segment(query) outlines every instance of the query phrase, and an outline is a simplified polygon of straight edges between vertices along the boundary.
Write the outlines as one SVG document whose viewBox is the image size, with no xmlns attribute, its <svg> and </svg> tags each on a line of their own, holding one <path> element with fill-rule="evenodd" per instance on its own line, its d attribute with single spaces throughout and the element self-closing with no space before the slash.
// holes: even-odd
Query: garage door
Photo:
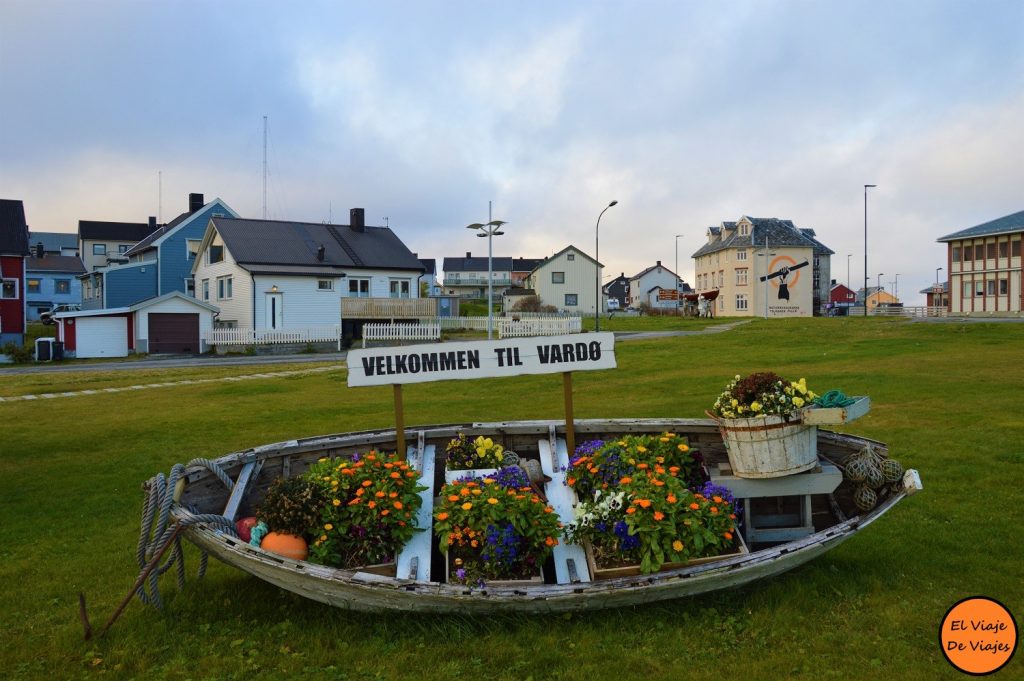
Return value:
<svg viewBox="0 0 1024 681">
<path fill-rule="evenodd" d="M 81 358 L 116 357 L 126 357 L 128 354 L 127 317 L 80 317 L 75 320 L 76 330 L 76 357 Z"/>
<path fill-rule="evenodd" d="M 199 314 L 193 313 L 149 313 L 148 320 L 149 353 L 199 353 Z"/>
</svg>

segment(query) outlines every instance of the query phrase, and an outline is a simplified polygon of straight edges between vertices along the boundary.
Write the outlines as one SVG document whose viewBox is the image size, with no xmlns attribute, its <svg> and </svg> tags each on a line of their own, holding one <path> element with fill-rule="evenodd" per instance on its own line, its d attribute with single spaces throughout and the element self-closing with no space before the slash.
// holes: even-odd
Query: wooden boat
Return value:
<svg viewBox="0 0 1024 681">
<path fill-rule="evenodd" d="M 443 478 L 443 461 L 434 461 L 449 440 L 459 433 L 490 436 L 525 459 L 538 459 L 551 480 L 549 499 L 565 491 L 557 470 L 567 462 L 565 438 L 594 439 L 632 433 L 659 433 L 670 431 L 687 437 L 713 472 L 728 461 L 717 424 L 711 419 L 625 419 L 617 420 L 576 420 L 568 430 L 566 421 L 538 421 L 448 424 L 405 429 L 355 432 L 274 443 L 226 455 L 213 462 L 236 481 L 234 493 L 205 466 L 187 468 L 184 487 L 170 511 L 189 541 L 219 560 L 287 590 L 335 606 L 357 610 L 479 613 L 504 612 L 560 612 L 626 606 L 698 594 L 741 585 L 779 574 L 810 561 L 852 537 L 921 486 L 916 471 L 907 471 L 900 488 L 886 493 L 871 512 L 857 512 L 846 481 L 830 494 L 814 494 L 814 484 L 804 485 L 793 498 L 798 505 L 807 504 L 803 527 L 787 529 L 746 527 L 751 552 L 650 574 L 591 581 L 577 546 L 557 551 L 546 567 L 546 583 L 525 586 L 474 588 L 442 582 L 443 556 L 428 545 L 432 538 L 429 528 L 416 537 L 427 545 L 418 558 L 398 559 L 397 576 L 391 577 L 364 571 L 336 569 L 303 561 L 287 559 L 241 541 L 221 524 L 197 521 L 201 514 L 247 515 L 259 502 L 271 482 L 278 477 L 299 475 L 323 456 L 349 456 L 370 450 L 393 451 L 408 438 L 408 457 L 431 489 L 423 494 L 436 495 Z M 819 430 L 816 441 L 823 469 L 789 477 L 807 480 L 868 445 L 884 455 L 885 444 L 863 438 Z"/>
</svg>

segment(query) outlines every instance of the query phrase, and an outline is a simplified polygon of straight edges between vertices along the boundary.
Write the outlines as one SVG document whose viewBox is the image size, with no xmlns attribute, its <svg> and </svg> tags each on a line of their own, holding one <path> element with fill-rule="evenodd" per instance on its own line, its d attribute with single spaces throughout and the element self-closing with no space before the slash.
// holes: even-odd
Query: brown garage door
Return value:
<svg viewBox="0 0 1024 681">
<path fill-rule="evenodd" d="M 159 353 L 199 353 L 199 315 L 195 313 L 152 313 L 148 315 L 149 321 L 149 350 L 150 354 Z"/>
</svg>

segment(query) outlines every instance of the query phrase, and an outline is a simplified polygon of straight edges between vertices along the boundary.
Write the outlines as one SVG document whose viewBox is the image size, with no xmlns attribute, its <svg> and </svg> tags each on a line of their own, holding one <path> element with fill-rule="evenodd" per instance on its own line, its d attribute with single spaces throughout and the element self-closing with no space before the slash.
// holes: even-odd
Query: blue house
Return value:
<svg viewBox="0 0 1024 681">
<path fill-rule="evenodd" d="M 26 261 L 26 290 L 27 318 L 31 321 L 39 320 L 41 312 L 48 310 L 58 304 L 79 304 L 81 300 L 81 281 L 77 278 L 85 272 L 85 268 L 79 256 L 67 256 L 46 254 L 41 257 L 29 257 Z"/>
<path fill-rule="evenodd" d="M 114 265 L 91 272 L 83 277 L 84 292 L 82 304 L 83 309 L 111 308 L 130 306 L 140 301 L 178 291 L 194 297 L 194 282 L 191 272 L 193 263 L 207 225 L 212 217 L 240 217 L 220 198 L 204 204 L 203 194 L 193 192 L 189 197 L 189 210 L 165 225 L 159 227 L 124 253 L 128 263 Z"/>
</svg>

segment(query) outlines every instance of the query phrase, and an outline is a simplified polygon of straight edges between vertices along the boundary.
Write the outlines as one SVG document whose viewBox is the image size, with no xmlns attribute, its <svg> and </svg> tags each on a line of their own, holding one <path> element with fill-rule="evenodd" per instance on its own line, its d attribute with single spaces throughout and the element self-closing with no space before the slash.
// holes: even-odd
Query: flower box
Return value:
<svg viewBox="0 0 1024 681">
<path fill-rule="evenodd" d="M 597 564 L 593 548 L 590 542 L 585 542 L 584 545 L 588 566 L 592 579 L 601 580 L 641 575 L 642 571 L 639 564 L 610 567 L 602 567 Z M 733 550 L 715 556 L 701 557 L 682 562 L 667 562 L 662 565 L 659 571 L 660 572 L 714 562 L 735 556 L 750 553 L 740 533 L 736 531 Z"/>
<path fill-rule="evenodd" d="M 542 584 L 544 582 L 542 570 L 538 565 L 538 573 L 529 578 L 517 579 L 497 579 L 485 580 L 483 588 L 491 588 L 495 587 L 510 588 L 534 586 Z M 455 569 L 452 564 L 453 558 L 453 551 L 450 550 L 446 555 L 446 568 L 447 580 L 449 584 L 457 583 L 454 577 L 455 573 Z M 466 584 L 467 588 L 480 588 L 475 585 Z"/>
</svg>

